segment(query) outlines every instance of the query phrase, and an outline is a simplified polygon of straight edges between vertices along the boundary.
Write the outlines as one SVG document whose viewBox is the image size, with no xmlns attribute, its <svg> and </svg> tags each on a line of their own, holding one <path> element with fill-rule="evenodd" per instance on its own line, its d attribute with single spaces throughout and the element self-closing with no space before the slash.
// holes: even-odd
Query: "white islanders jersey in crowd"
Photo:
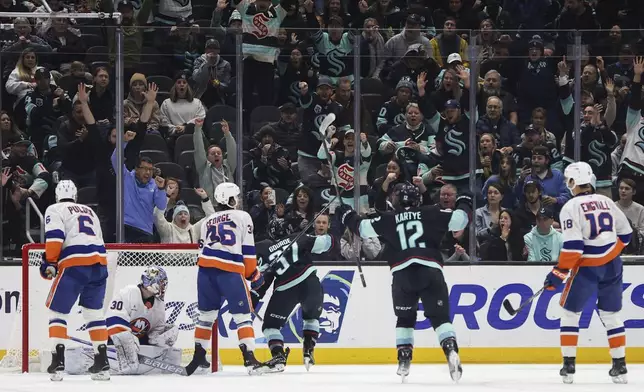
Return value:
<svg viewBox="0 0 644 392">
<path fill-rule="evenodd" d="M 198 266 L 203 267 L 217 268 L 226 271 L 239 273 L 246 277 L 253 273 L 257 266 L 254 237 L 253 233 L 254 229 L 252 218 L 248 213 L 242 210 L 227 210 L 216 212 L 208 217 L 202 225 L 199 245 L 201 249 L 198 260 Z"/>
<path fill-rule="evenodd" d="M 622 250 L 630 241 L 632 233 L 632 228 L 624 214 L 609 197 L 598 194 L 585 194 L 574 197 L 566 202 L 560 213 L 560 219 L 563 237 L 563 244 L 558 263 L 558 267 L 565 269 L 570 269 L 581 266 L 600 266 L 608 263 L 620 255 Z"/>
<path fill-rule="evenodd" d="M 73 266 L 84 266 L 98 264 L 107 265 L 106 252 L 99 219 L 93 210 L 87 206 L 71 202 L 61 202 L 49 206 L 45 213 L 46 258 L 48 262 L 57 263 L 60 269 Z"/>
<path fill-rule="evenodd" d="M 155 297 L 151 308 L 148 304 L 144 303 L 140 288 L 136 285 L 127 285 L 116 293 L 110 302 L 106 314 L 106 320 L 109 336 L 122 332 L 128 331 L 140 339 L 145 338 L 157 331 L 163 332 L 166 323 L 165 314 L 165 302 Z"/>
</svg>

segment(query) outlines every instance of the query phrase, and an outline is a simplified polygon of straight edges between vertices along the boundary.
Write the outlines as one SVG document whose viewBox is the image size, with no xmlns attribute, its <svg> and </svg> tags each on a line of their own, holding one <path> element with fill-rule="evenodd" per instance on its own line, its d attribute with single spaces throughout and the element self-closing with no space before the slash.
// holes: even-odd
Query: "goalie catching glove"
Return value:
<svg viewBox="0 0 644 392">
<path fill-rule="evenodd" d="M 178 336 L 179 330 L 177 325 L 171 324 L 166 324 L 161 330 L 157 331 L 151 331 L 149 335 L 149 344 L 152 345 L 164 348 L 172 347 L 176 343 Z"/>
</svg>

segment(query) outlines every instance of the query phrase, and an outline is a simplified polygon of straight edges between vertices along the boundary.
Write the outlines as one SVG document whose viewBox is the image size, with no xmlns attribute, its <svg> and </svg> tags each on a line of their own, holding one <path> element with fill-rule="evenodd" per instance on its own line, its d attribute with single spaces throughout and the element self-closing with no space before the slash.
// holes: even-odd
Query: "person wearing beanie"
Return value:
<svg viewBox="0 0 644 392">
<path fill-rule="evenodd" d="M 394 98 L 384 104 L 379 113 L 376 124 L 379 135 L 384 135 L 394 127 L 404 123 L 406 109 L 412 97 L 414 89 L 414 86 L 410 79 L 404 78 L 397 83 L 395 92 L 396 94 Z"/>
<path fill-rule="evenodd" d="M 128 97 L 124 101 L 124 109 L 125 127 L 129 129 L 137 123 L 140 117 L 141 112 L 147 101 L 143 93 L 147 91 L 148 85 L 145 75 L 140 73 L 136 73 L 131 76 L 129 87 L 130 85 Z M 147 124 L 147 133 L 158 133 L 160 124 L 160 111 L 158 103 L 155 101 L 150 119 Z"/>
<path fill-rule="evenodd" d="M 206 219 L 215 212 L 212 204 L 205 190 L 200 187 L 194 191 L 201 199 L 201 206 L 205 214 L 205 217 L 193 224 L 190 223 L 190 212 L 188 207 L 181 201 L 177 202 L 172 215 L 172 222 L 168 222 L 165 218 L 165 211 L 155 208 L 154 212 L 155 218 L 155 226 L 160 236 L 161 243 L 180 243 L 184 244 L 189 243 L 197 243 L 200 238 L 202 226 Z"/>
<path fill-rule="evenodd" d="M 224 91 L 229 85 L 231 78 L 231 65 L 219 55 L 220 51 L 220 44 L 218 40 L 214 39 L 209 39 L 205 45 L 204 54 L 200 55 L 194 62 L 192 74 L 192 79 L 194 82 L 194 89 L 195 97 L 199 98 L 208 108 L 217 104 L 224 104 Z"/>
</svg>

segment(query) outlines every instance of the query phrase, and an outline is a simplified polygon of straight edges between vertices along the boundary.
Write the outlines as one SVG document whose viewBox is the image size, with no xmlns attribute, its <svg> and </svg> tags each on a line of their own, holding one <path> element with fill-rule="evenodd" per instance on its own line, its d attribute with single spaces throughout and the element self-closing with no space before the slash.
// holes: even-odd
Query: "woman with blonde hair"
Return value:
<svg viewBox="0 0 644 392">
<path fill-rule="evenodd" d="M 147 101 L 144 94 L 147 89 L 147 83 L 145 75 L 138 73 L 132 75 L 130 82 L 130 90 L 128 95 L 124 102 L 124 108 L 125 126 L 137 124 L 141 112 Z M 151 117 L 147 124 L 147 133 L 159 133 L 160 119 L 160 111 L 158 103 L 155 100 L 153 107 Z"/>
<path fill-rule="evenodd" d="M 35 72 L 37 68 L 37 57 L 35 51 L 31 48 L 26 48 L 21 54 L 15 68 L 8 77 L 5 87 L 8 93 L 16 97 L 13 106 L 14 110 L 22 99 L 23 100 L 26 95 L 35 88 L 36 84 L 34 77 Z"/>
</svg>

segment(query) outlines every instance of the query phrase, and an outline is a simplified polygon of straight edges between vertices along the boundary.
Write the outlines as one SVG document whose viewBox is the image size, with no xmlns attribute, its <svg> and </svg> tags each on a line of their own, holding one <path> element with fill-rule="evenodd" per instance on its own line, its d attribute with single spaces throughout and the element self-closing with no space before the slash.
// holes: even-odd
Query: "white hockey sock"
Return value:
<svg viewBox="0 0 644 392">
<path fill-rule="evenodd" d="M 195 328 L 195 343 L 199 343 L 204 349 L 209 349 L 212 335 L 212 330 L 214 323 L 218 316 L 218 310 L 214 310 L 212 311 L 201 311 L 197 322 Z"/>
<path fill-rule="evenodd" d="M 57 345 L 60 344 L 65 344 L 68 338 L 67 331 L 67 323 L 66 319 L 68 315 L 49 310 L 49 337 L 51 342 L 52 352 L 54 352 Z"/>
<path fill-rule="evenodd" d="M 607 336 L 610 349 L 611 358 L 624 358 L 625 356 L 626 337 L 625 332 L 625 328 L 623 322 L 619 317 L 619 312 L 610 312 L 599 310 L 599 316 L 607 331 Z"/>
<path fill-rule="evenodd" d="M 105 318 L 102 309 L 92 309 L 82 308 L 83 318 L 87 321 L 86 328 L 90 336 L 95 352 L 98 353 L 98 346 L 107 344 L 108 336 Z"/>
<path fill-rule="evenodd" d="M 237 326 L 237 332 L 240 345 L 244 343 L 249 351 L 255 351 L 255 343 L 254 330 L 252 326 L 252 318 L 250 313 L 246 314 L 232 314 L 233 319 Z"/>
<path fill-rule="evenodd" d="M 560 322 L 560 340 L 562 356 L 565 357 L 576 357 L 579 332 L 579 322 L 581 313 L 577 313 L 564 309 Z"/>
</svg>

